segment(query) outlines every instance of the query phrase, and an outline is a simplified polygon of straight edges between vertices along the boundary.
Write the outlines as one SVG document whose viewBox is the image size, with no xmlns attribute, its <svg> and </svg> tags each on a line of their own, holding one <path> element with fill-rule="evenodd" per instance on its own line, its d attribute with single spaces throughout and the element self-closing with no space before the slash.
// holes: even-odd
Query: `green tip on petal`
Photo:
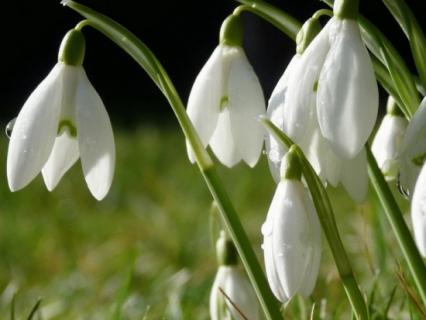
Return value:
<svg viewBox="0 0 426 320">
<path fill-rule="evenodd" d="M 75 66 L 80 66 L 83 64 L 85 53 L 85 39 L 83 34 L 80 30 L 73 29 L 68 31 L 61 43 L 58 56 L 58 60 L 68 65 Z"/>
<path fill-rule="evenodd" d="M 333 8 L 334 15 L 338 18 L 343 19 L 355 19 L 355 21 L 358 17 L 359 4 L 359 0 L 335 0 Z"/>
<path fill-rule="evenodd" d="M 300 30 L 297 35 L 296 40 L 297 47 L 296 49 L 297 53 L 302 54 L 304 51 L 321 30 L 321 26 L 317 18 L 310 18 L 305 22 Z"/>
<path fill-rule="evenodd" d="M 281 165 L 281 176 L 282 180 L 298 180 L 300 181 L 302 173 L 301 163 L 297 154 L 297 148 L 296 146 L 292 146 L 283 158 Z"/>
<path fill-rule="evenodd" d="M 220 31 L 220 43 L 231 46 L 242 46 L 243 40 L 243 24 L 241 18 L 237 15 L 232 14 L 226 18 L 222 24 Z"/>
<path fill-rule="evenodd" d="M 389 96 L 386 107 L 387 113 L 388 114 L 390 115 L 404 117 L 404 116 L 400 108 L 392 96 Z"/>
<path fill-rule="evenodd" d="M 236 265 L 238 264 L 238 255 L 235 247 L 232 241 L 227 237 L 226 236 L 224 231 L 222 231 L 220 236 L 216 244 L 217 257 L 219 265 L 225 266 Z"/>
</svg>

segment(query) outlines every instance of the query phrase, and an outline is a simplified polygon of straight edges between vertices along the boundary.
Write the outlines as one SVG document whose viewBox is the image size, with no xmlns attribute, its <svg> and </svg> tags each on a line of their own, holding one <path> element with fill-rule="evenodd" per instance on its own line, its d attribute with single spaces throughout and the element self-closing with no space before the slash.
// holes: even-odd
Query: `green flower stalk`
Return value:
<svg viewBox="0 0 426 320">
<path fill-rule="evenodd" d="M 227 231 L 233 241 L 259 300 L 265 316 L 269 320 L 281 319 L 281 314 L 276 301 L 268 286 L 266 279 L 232 203 L 218 175 L 213 163 L 186 112 L 182 101 L 171 80 L 159 61 L 147 46 L 138 38 L 128 30 L 113 20 L 91 9 L 76 2 L 68 0 L 65 4 L 88 19 L 81 24 L 85 26 L 91 26 L 102 33 L 114 42 L 127 53 L 145 70 L 167 99 L 175 114 L 194 155 L 195 160 L 206 183 L 213 197 L 217 204 Z"/>
</svg>

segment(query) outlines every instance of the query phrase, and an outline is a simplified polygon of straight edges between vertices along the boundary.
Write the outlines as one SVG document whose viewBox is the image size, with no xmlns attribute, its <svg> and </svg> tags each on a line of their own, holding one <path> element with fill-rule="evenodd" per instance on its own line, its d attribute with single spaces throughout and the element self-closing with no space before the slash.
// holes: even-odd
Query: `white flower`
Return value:
<svg viewBox="0 0 426 320">
<path fill-rule="evenodd" d="M 242 48 L 238 46 L 231 46 L 220 44 L 215 50 L 196 78 L 189 97 L 187 111 L 188 115 L 197 131 L 204 146 L 209 145 L 217 157 L 224 165 L 231 167 L 243 159 L 251 168 L 258 162 L 262 148 L 264 131 L 257 118 L 265 112 L 265 105 L 263 93 L 259 82 Z M 193 162 L 192 152 L 187 144 L 189 158 Z"/>
<path fill-rule="evenodd" d="M 410 194 L 412 193 L 418 176 L 426 157 L 426 98 L 424 98 L 409 124 L 401 144 L 399 157 L 400 161 L 400 183 L 403 189 L 404 189 Z"/>
<path fill-rule="evenodd" d="M 329 45 L 327 39 L 327 33 L 320 33 L 308 47 L 302 55 L 296 55 L 291 61 L 284 74 L 276 86 L 269 101 L 267 114 L 271 121 L 299 145 L 315 170 L 322 180 L 336 187 L 340 181 L 351 197 L 359 203 L 365 200 L 368 189 L 367 162 L 364 148 L 349 159 L 338 156 L 334 151 L 328 140 L 324 138 L 320 130 L 316 110 L 317 97 L 315 87 L 318 80 L 322 64 L 326 56 Z M 266 148 L 271 172 L 277 184 L 280 180 L 279 170 L 282 158 L 286 151 L 272 136 L 266 135 Z"/>
<path fill-rule="evenodd" d="M 268 103 L 267 116 L 274 124 L 276 126 L 284 132 L 288 132 L 284 127 L 285 112 L 284 103 L 285 103 L 289 79 L 292 73 L 298 65 L 301 55 L 296 54 L 291 60 L 280 79 L 279 80 L 272 93 Z M 286 151 L 280 142 L 275 139 L 272 134 L 268 133 L 265 137 L 265 144 L 269 166 L 272 175 L 277 184 L 280 180 L 280 169 L 281 161 Z"/>
<path fill-rule="evenodd" d="M 328 140 L 336 154 L 343 158 L 352 158 L 360 152 L 372 131 L 376 120 L 378 109 L 378 89 L 371 61 L 365 46 L 362 41 L 358 25 L 356 20 L 332 18 L 322 32 L 327 32 L 330 49 L 322 67 L 318 83 L 317 110 L 319 125 L 323 136 Z M 312 50 L 316 50 L 313 45 Z"/>
<path fill-rule="evenodd" d="M 86 182 L 91 192 L 96 199 L 101 200 L 107 193 L 111 185 L 115 162 L 115 149 L 112 128 L 103 103 L 95 90 L 90 83 L 82 66 L 73 66 L 58 62 L 48 75 L 31 94 L 25 103 L 17 118 L 12 132 L 8 151 L 7 166 L 7 174 L 9 186 L 13 192 L 24 187 L 34 179 L 41 170 L 46 185 L 49 190 L 53 190 L 67 170 L 80 158 Z"/>
<path fill-rule="evenodd" d="M 321 251 L 321 241 L 319 221 L 311 199 L 301 181 L 284 179 L 279 183 L 268 212 L 266 220 L 262 228 L 262 232 L 264 239 L 263 246 L 266 271 L 269 284 L 275 296 L 283 303 L 289 300 L 297 293 L 306 298 L 311 294 L 314 288 L 319 270 Z"/>
<path fill-rule="evenodd" d="M 419 250 L 422 256 L 426 258 L 426 165 L 424 165 L 417 180 L 414 191 L 411 206 L 411 215 L 414 234 L 416 243 Z"/>
<path fill-rule="evenodd" d="M 257 300 L 250 284 L 237 267 L 233 265 L 221 265 L 218 269 L 210 295 L 210 316 L 212 320 L 227 320 L 236 319 L 240 320 L 245 319 L 255 320 L 260 319 Z M 227 297 L 225 297 L 223 293 L 225 293 Z"/>
<path fill-rule="evenodd" d="M 399 148 L 403 139 L 408 123 L 404 116 L 387 113 L 384 117 L 372 143 L 372 152 L 375 157 L 379 167 L 388 180 L 392 180 L 396 178 L 398 167 L 398 156 Z"/>
</svg>

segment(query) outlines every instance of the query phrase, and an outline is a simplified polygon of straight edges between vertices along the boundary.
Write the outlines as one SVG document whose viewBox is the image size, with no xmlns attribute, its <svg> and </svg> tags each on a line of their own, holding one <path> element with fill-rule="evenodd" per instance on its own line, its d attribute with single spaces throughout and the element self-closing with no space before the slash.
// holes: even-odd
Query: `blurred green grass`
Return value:
<svg viewBox="0 0 426 320">
<path fill-rule="evenodd" d="M 43 299 L 39 315 L 41 319 L 109 319 L 113 314 L 121 292 L 126 292 L 121 312 L 122 319 L 208 319 L 208 295 L 216 269 L 215 254 L 210 240 L 209 211 L 211 198 L 196 167 L 188 162 L 183 138 L 178 129 L 172 126 L 157 127 L 148 124 L 138 128 L 116 131 L 117 163 L 112 189 L 104 201 L 98 202 L 90 196 L 78 162 L 51 194 L 46 190 L 40 176 L 23 190 L 12 194 L 8 189 L 5 174 L 7 139 L 3 139 L 0 146 L 2 150 L 0 184 L 0 319 L 8 319 L 13 296 L 16 292 L 16 312 L 20 319 L 28 314 L 38 298 Z M 401 255 L 377 202 L 370 191 L 370 202 L 356 207 L 341 189 L 332 189 L 330 192 L 336 213 L 338 225 L 363 291 L 369 294 L 374 286 L 374 276 L 378 274 L 379 284 L 372 306 L 379 310 L 383 309 L 394 286 L 398 287 L 391 314 L 395 315 L 394 319 L 402 319 L 407 315 L 398 312 L 407 310 L 407 300 L 395 274 Z M 242 163 L 232 170 L 221 167 L 220 173 L 260 259 L 260 227 L 264 219 L 275 188 L 264 157 L 253 171 Z M 321 272 L 312 300 L 305 303 L 306 310 L 295 300 L 285 311 L 288 319 L 302 318 L 304 314 L 308 314 L 311 302 L 322 305 L 327 315 L 324 319 L 350 319 L 350 309 L 324 238 Z M 129 287 L 123 289 L 127 275 L 134 265 L 132 280 Z"/>
</svg>

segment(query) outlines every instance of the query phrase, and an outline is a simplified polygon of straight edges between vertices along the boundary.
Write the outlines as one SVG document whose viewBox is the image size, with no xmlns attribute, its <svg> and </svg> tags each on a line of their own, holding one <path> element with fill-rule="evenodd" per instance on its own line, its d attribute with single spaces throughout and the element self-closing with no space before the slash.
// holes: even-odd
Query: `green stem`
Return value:
<svg viewBox="0 0 426 320">
<path fill-rule="evenodd" d="M 354 313 L 359 320 L 364 319 L 368 319 L 368 314 L 366 305 L 362 294 L 356 281 L 345 249 L 339 234 L 331 204 L 326 191 L 321 181 L 299 147 L 297 147 L 297 153 L 301 162 L 303 174 L 312 196 L 317 213 L 323 230 L 326 237 L 341 279 L 347 295 L 350 301 Z M 267 118 L 262 118 L 261 121 L 265 126 L 274 136 L 280 142 L 287 147 L 296 146 L 292 140 L 288 137 Z"/>
<path fill-rule="evenodd" d="M 395 200 L 391 191 L 383 176 L 371 151 L 367 146 L 366 148 L 369 172 L 370 179 L 382 205 L 385 213 L 408 265 L 410 273 L 414 281 L 423 302 L 426 306 L 426 268 L 409 230 L 404 220 L 403 215 Z"/>
<path fill-rule="evenodd" d="M 125 51 L 139 64 L 143 67 L 160 89 L 167 99 L 175 114 L 185 136 L 194 152 L 196 161 L 204 179 L 212 195 L 218 206 L 228 232 L 234 242 L 244 266 L 254 288 L 267 319 L 273 320 L 282 318 L 277 302 L 268 286 L 266 278 L 235 210 L 218 175 L 211 159 L 201 142 L 186 112 L 181 99 L 168 75 L 158 60 L 145 44 L 127 29 L 111 19 L 89 8 L 70 0 L 67 5 L 88 19 L 85 25 L 89 25 L 102 33 L 114 42 Z"/>
<path fill-rule="evenodd" d="M 234 14 L 239 14 L 243 11 L 247 11 L 257 15 L 265 20 L 277 28 L 284 33 L 289 37 L 294 40 L 296 40 L 296 36 L 302 25 L 301 23 L 290 15 L 283 11 L 273 6 L 266 2 L 259 0 L 235 0 L 244 4 L 235 9 Z"/>
</svg>

